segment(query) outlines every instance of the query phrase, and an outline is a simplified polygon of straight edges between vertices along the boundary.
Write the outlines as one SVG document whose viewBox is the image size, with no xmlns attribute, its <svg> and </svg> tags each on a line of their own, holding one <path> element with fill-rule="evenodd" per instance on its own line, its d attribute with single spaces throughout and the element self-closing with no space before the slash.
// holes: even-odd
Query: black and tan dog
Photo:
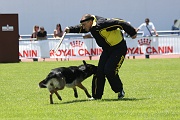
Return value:
<svg viewBox="0 0 180 120">
<path fill-rule="evenodd" d="M 86 88 L 82 85 L 82 81 L 84 81 L 84 80 L 92 75 L 95 75 L 97 70 L 97 66 L 91 64 L 87 64 L 83 59 L 83 64 L 79 66 L 61 67 L 53 69 L 51 71 L 46 78 L 39 83 L 39 87 L 42 88 L 48 88 L 48 89 L 50 93 L 50 104 L 53 104 L 53 99 L 52 95 L 55 93 L 59 100 L 62 100 L 61 96 L 59 95 L 57 91 L 59 90 L 63 90 L 65 86 L 71 88 L 73 88 L 74 92 L 74 95 L 77 99 L 78 95 L 76 87 L 77 86 L 82 89 L 86 93 L 87 97 L 91 98 L 91 96 L 88 92 Z"/>
</svg>

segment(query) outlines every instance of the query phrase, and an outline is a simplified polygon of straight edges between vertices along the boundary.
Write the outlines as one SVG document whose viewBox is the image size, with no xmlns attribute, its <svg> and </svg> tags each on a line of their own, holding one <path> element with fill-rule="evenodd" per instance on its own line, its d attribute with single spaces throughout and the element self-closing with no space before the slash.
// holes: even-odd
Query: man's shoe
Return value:
<svg viewBox="0 0 180 120">
<path fill-rule="evenodd" d="M 95 100 L 92 96 L 91 98 L 89 98 L 87 99 L 91 101 Z"/>
<path fill-rule="evenodd" d="M 100 99 L 92 97 L 87 100 L 93 101 L 96 100 L 100 100 Z"/>
<path fill-rule="evenodd" d="M 121 92 L 118 92 L 118 99 L 122 99 L 125 95 L 125 93 L 123 89 Z"/>
</svg>

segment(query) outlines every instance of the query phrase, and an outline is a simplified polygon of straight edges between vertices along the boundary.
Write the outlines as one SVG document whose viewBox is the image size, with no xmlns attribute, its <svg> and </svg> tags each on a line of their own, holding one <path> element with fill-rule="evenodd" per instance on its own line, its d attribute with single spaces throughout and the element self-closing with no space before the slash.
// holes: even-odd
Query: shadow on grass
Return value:
<svg viewBox="0 0 180 120">
<path fill-rule="evenodd" d="M 62 104 L 70 104 L 75 103 L 86 102 L 90 101 L 87 99 L 83 99 L 85 100 L 74 100 L 65 102 L 59 103 Z"/>
<path fill-rule="evenodd" d="M 125 98 L 121 99 L 102 99 L 102 101 L 137 101 L 149 99 L 150 98 Z"/>
<path fill-rule="evenodd" d="M 150 98 L 124 98 L 120 100 L 116 99 L 108 99 L 94 100 L 90 100 L 86 99 L 80 100 L 74 100 L 60 103 L 54 103 L 57 104 L 70 104 L 74 103 L 87 102 L 91 102 L 96 101 L 100 102 L 104 102 L 108 101 L 106 102 L 113 101 L 137 101 L 149 99 Z"/>
</svg>

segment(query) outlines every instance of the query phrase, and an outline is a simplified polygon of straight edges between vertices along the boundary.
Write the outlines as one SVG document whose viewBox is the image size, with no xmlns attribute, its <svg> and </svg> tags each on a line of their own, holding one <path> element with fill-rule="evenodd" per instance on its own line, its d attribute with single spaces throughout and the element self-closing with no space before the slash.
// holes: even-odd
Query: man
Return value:
<svg viewBox="0 0 180 120">
<path fill-rule="evenodd" d="M 176 27 L 180 29 L 180 19 L 178 19 L 175 24 L 175 28 Z"/>
<path fill-rule="evenodd" d="M 68 32 L 73 33 L 78 33 L 91 32 L 92 36 L 94 37 L 97 43 L 100 47 L 102 47 L 103 51 L 100 57 L 98 65 L 97 75 L 93 77 L 92 86 L 92 94 L 93 98 L 91 99 L 101 99 L 104 91 L 105 80 L 105 76 L 107 78 L 113 91 L 118 94 L 118 99 L 120 99 L 124 97 L 125 93 L 123 89 L 123 85 L 120 78 L 118 74 L 118 70 L 121 66 L 124 60 L 127 50 L 126 42 L 123 38 L 123 35 L 121 31 L 122 29 L 134 39 L 137 35 L 136 31 L 131 25 L 124 21 L 120 19 L 108 19 L 101 17 L 88 14 L 85 14 L 81 19 L 80 21 L 81 25 L 66 27 L 65 31 L 68 33 Z"/>
<path fill-rule="evenodd" d="M 154 24 L 151 22 L 150 22 L 149 18 L 146 18 L 145 21 L 145 23 L 143 23 L 135 30 L 137 31 L 142 30 L 143 32 L 142 36 L 144 37 L 149 36 L 153 36 L 151 31 L 154 31 L 155 35 L 158 36 L 158 32 L 157 34 Z"/>
<path fill-rule="evenodd" d="M 47 39 L 47 33 L 44 28 L 45 27 L 40 27 L 40 30 L 37 34 L 37 38 L 38 40 L 42 40 Z"/>
<path fill-rule="evenodd" d="M 137 31 L 142 30 L 143 32 L 142 36 L 145 37 L 153 36 L 151 31 L 154 31 L 155 35 L 158 36 L 158 32 L 157 34 L 154 24 L 151 22 L 150 22 L 149 18 L 146 18 L 145 21 L 145 23 L 143 23 L 135 30 Z M 149 60 L 149 55 L 147 54 L 146 53 L 145 58 L 148 58 Z"/>
<path fill-rule="evenodd" d="M 178 21 L 176 18 L 174 21 L 174 25 L 173 23 L 171 30 L 179 30 L 179 28 L 175 26 Z M 179 32 L 172 32 L 172 34 L 180 34 Z"/>
</svg>

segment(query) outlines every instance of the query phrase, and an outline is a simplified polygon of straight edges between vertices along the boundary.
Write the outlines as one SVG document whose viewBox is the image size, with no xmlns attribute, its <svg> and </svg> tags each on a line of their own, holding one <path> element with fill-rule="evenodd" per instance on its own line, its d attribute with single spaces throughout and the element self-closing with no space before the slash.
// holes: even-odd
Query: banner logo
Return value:
<svg viewBox="0 0 180 120">
<path fill-rule="evenodd" d="M 145 45 L 150 45 L 151 44 L 151 40 L 147 39 L 149 38 L 146 38 L 138 40 L 138 42 L 140 46 Z"/>
<path fill-rule="evenodd" d="M 82 47 L 84 43 L 84 42 L 77 40 L 75 41 L 70 42 L 70 45 L 73 47 Z"/>
</svg>

